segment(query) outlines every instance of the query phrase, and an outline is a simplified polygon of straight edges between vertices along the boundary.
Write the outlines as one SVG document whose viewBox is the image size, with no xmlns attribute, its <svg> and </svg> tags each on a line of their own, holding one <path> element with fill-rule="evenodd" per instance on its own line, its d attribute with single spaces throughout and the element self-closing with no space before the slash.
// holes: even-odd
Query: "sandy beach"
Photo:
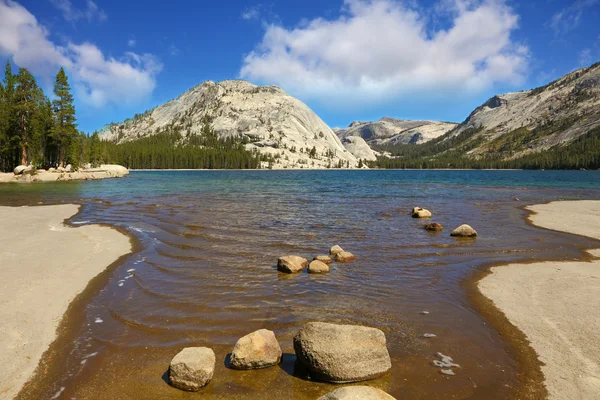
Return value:
<svg viewBox="0 0 600 400">
<path fill-rule="evenodd" d="M 527 264 L 515 264 L 493 267 L 490 274 L 479 282 L 479 289 L 487 297 L 505 314 L 509 321 L 524 333 L 539 356 L 549 396 L 552 400 L 600 399 L 600 311 L 600 260 L 596 258 L 589 262 L 581 261 L 546 262 Z M 600 201 L 563 201 L 527 207 L 533 214 L 528 217 L 532 223 L 540 227 L 600 239 Z M 600 249 L 590 250 L 591 256 L 600 257 Z"/>
<path fill-rule="evenodd" d="M 130 252 L 132 247 L 129 237 L 109 227 L 94 225 L 72 227 L 64 225 L 64 220 L 78 213 L 79 205 L 62 205 L 31 207 L 0 207 L 0 242 L 4 244 L 0 250 L 0 316 L 3 333 L 0 337 L 0 373 L 2 380 L 0 387 L 0 399 L 12 399 L 34 372 L 42 355 L 56 337 L 56 329 L 70 304 L 86 287 L 89 281 L 122 256 Z"/>
</svg>

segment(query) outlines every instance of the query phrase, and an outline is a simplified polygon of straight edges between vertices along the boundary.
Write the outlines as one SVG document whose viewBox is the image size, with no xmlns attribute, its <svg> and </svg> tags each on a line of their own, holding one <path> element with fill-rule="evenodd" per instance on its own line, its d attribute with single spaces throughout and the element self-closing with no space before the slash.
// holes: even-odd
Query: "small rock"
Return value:
<svg viewBox="0 0 600 400">
<path fill-rule="evenodd" d="M 395 400 L 395 398 L 380 389 L 368 386 L 347 386 L 349 387 L 344 387 L 334 390 L 319 398 L 318 400 Z"/>
<path fill-rule="evenodd" d="M 317 260 L 322 262 L 326 264 L 330 264 L 334 261 L 327 255 L 319 255 L 315 257 L 314 256 L 314 260 Z"/>
<path fill-rule="evenodd" d="M 451 236 L 458 237 L 475 237 L 477 236 L 477 232 L 470 226 L 466 224 L 464 224 L 452 231 Z"/>
<path fill-rule="evenodd" d="M 330 250 L 330 255 L 335 256 L 336 254 L 345 251 L 338 245 L 334 245 Z"/>
<path fill-rule="evenodd" d="M 520 201 L 520 199 L 516 197 L 512 200 L 516 201 Z"/>
<path fill-rule="evenodd" d="M 266 368 L 278 364 L 282 356 L 282 351 L 273 331 L 261 329 L 240 338 L 237 342 L 231 354 L 231 367 L 235 369 L 242 369 L 244 370 Z"/>
<path fill-rule="evenodd" d="M 424 227 L 425 230 L 432 231 L 441 231 L 443 230 L 443 226 L 442 225 L 438 223 L 433 222 L 431 223 L 427 223 Z"/>
<path fill-rule="evenodd" d="M 423 315 L 428 315 L 431 313 L 428 311 L 421 311 L 420 314 Z"/>
<path fill-rule="evenodd" d="M 308 273 L 326 273 L 330 271 L 330 267 L 325 263 L 318 260 L 313 260 L 309 265 L 308 269 Z"/>
<path fill-rule="evenodd" d="M 439 371 L 442 373 L 442 374 L 454 376 L 456 374 L 452 371 L 454 370 L 448 369 L 443 369 Z"/>
<path fill-rule="evenodd" d="M 296 273 L 301 271 L 306 267 L 307 263 L 307 259 L 297 256 L 285 256 L 279 258 L 278 261 L 277 269 L 282 272 L 287 273 Z"/>
<path fill-rule="evenodd" d="M 427 333 L 423 334 L 423 337 L 426 338 L 432 338 L 437 337 L 437 335 L 429 333 Z"/>
<path fill-rule="evenodd" d="M 343 383 L 354 382 L 377 378 L 391 369 L 391 360 L 387 349 L 385 335 L 380 329 L 353 325 L 341 325 L 319 322 L 312 322 L 305 325 L 294 338 L 294 348 L 298 361 L 304 365 L 313 379 L 336 383 Z"/>
<path fill-rule="evenodd" d="M 335 260 L 338 262 L 344 263 L 353 261 L 355 260 L 355 256 L 351 253 L 349 252 L 344 251 L 337 253 L 335 256 Z"/>
<path fill-rule="evenodd" d="M 422 208 L 416 207 L 414 209 L 413 207 L 412 216 L 414 218 L 428 218 L 432 216 L 432 213 L 428 210 Z"/>
<path fill-rule="evenodd" d="M 215 354 L 212 349 L 204 347 L 187 347 L 180 352 L 171 360 L 169 371 L 170 384 L 177 388 L 188 391 L 198 391 L 207 384 L 209 383 L 213 376 L 216 361 Z"/>
</svg>

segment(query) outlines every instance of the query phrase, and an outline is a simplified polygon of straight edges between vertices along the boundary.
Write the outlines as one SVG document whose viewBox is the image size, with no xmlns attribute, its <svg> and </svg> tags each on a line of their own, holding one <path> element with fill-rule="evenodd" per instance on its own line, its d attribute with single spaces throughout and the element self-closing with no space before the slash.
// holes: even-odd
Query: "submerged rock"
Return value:
<svg viewBox="0 0 600 400">
<path fill-rule="evenodd" d="M 322 396 L 317 400 L 395 400 L 395 398 L 380 389 L 368 386 L 350 386 L 339 388 Z"/>
<path fill-rule="evenodd" d="M 351 253 L 346 251 L 341 251 L 343 252 L 336 253 L 335 258 L 336 261 L 339 262 L 343 263 L 350 262 L 355 260 L 355 256 Z"/>
<path fill-rule="evenodd" d="M 336 254 L 345 251 L 338 245 L 334 245 L 330 250 L 330 255 L 335 256 Z"/>
<path fill-rule="evenodd" d="M 466 224 L 463 224 L 451 232 L 451 236 L 458 237 L 475 237 L 478 235 L 476 231 L 470 226 Z"/>
<path fill-rule="evenodd" d="M 318 260 L 313 260 L 309 265 L 308 269 L 308 273 L 326 273 L 330 271 L 330 266 L 325 263 Z"/>
<path fill-rule="evenodd" d="M 231 354 L 231 367 L 235 369 L 257 369 L 269 367 L 279 363 L 282 356 L 282 351 L 273 331 L 261 329 L 240 338 L 237 342 Z"/>
<path fill-rule="evenodd" d="M 413 207 L 412 216 L 414 218 L 428 218 L 432 216 L 432 213 L 428 210 L 422 208 L 416 207 L 414 209 Z"/>
<path fill-rule="evenodd" d="M 295 273 L 300 272 L 306 267 L 307 263 L 307 259 L 297 256 L 285 256 L 279 258 L 278 261 L 277 269 L 282 272 L 287 273 Z"/>
<path fill-rule="evenodd" d="M 427 223 L 424 227 L 425 230 L 430 231 L 441 231 L 443 230 L 443 226 L 441 224 L 434 222 L 430 223 Z"/>
<path fill-rule="evenodd" d="M 384 334 L 380 329 L 353 325 L 341 325 L 319 322 L 312 322 L 305 325 L 294 338 L 294 348 L 298 361 L 307 368 L 312 378 L 319 380 L 336 383 L 354 382 L 377 378 L 391 369 L 391 361 L 386 345 L 386 339 Z"/>
<path fill-rule="evenodd" d="M 333 262 L 332 258 L 327 255 L 319 255 L 315 257 L 314 256 L 314 260 L 317 260 L 322 262 L 326 264 L 330 264 Z"/>
<path fill-rule="evenodd" d="M 179 352 L 172 360 L 170 364 L 169 373 L 170 384 L 177 388 L 188 391 L 198 391 L 203 387 L 209 383 L 213 376 L 215 365 L 215 354 L 212 349 L 204 347 L 188 347 Z"/>
</svg>

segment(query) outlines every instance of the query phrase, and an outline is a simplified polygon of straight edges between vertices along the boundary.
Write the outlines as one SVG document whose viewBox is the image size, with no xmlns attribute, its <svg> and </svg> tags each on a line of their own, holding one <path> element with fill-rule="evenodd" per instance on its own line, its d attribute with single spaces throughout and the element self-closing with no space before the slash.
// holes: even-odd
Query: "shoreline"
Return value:
<svg viewBox="0 0 600 400">
<path fill-rule="evenodd" d="M 508 333 L 510 339 L 508 345 L 513 351 L 522 373 L 521 380 L 524 391 L 517 393 L 525 398 L 574 399 L 593 399 L 600 391 L 600 352 L 596 344 L 600 341 L 600 249 L 589 250 L 579 258 L 569 261 L 526 262 L 492 266 L 474 276 L 470 295 L 475 305 L 497 330 Z M 562 201 L 524 207 L 530 213 L 527 217 L 528 223 L 541 228 L 583 236 L 600 240 L 600 201 L 588 200 Z"/>
<path fill-rule="evenodd" d="M 75 227 L 65 222 L 79 212 L 81 206 L 73 204 L 60 205 L 25 207 L 0 207 L 0 240 L 11 245 L 0 250 L 0 256 L 3 260 L 3 267 L 0 271 L 0 282 L 4 282 L 0 291 L 1 315 L 5 334 L 0 339 L 0 372 L 6 378 L 0 386 L 0 398 L 12 399 L 44 369 L 43 361 L 56 343 L 60 341 L 71 324 L 67 321 L 73 309 L 83 309 L 79 300 L 87 295 L 94 282 L 106 279 L 113 266 L 135 249 L 131 237 L 116 229 L 101 225 L 84 225 Z"/>
<path fill-rule="evenodd" d="M 48 171 L 44 170 L 34 170 L 29 167 L 20 167 L 24 170 L 17 170 L 17 167 L 14 173 L 4 173 L 0 172 L 0 184 L 5 183 L 48 183 L 72 181 L 78 181 L 97 180 L 115 178 L 121 178 L 129 174 L 129 170 L 122 166 L 113 164 L 104 164 L 97 168 L 90 168 L 73 171 L 69 169 L 64 169 L 56 170 L 52 169 Z"/>
</svg>

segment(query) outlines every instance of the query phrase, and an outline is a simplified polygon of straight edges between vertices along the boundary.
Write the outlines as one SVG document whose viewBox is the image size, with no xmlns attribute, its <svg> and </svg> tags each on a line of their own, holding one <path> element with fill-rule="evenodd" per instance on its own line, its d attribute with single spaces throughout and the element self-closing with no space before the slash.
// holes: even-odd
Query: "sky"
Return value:
<svg viewBox="0 0 600 400">
<path fill-rule="evenodd" d="M 344 127 L 356 120 L 375 120 L 385 116 L 407 119 L 425 119 L 462 122 L 474 108 L 496 94 L 537 87 L 574 70 L 600 61 L 600 0 L 315 0 L 215 1 L 191 0 L 0 0 L 0 62 L 10 61 L 14 68 L 24 67 L 31 71 L 47 94 L 51 94 L 53 80 L 61 65 L 67 71 L 75 98 L 79 129 L 89 133 L 111 122 L 118 122 L 172 99 L 206 80 L 245 79 L 257 84 L 275 84 L 306 103 L 331 127 Z"/>
</svg>

